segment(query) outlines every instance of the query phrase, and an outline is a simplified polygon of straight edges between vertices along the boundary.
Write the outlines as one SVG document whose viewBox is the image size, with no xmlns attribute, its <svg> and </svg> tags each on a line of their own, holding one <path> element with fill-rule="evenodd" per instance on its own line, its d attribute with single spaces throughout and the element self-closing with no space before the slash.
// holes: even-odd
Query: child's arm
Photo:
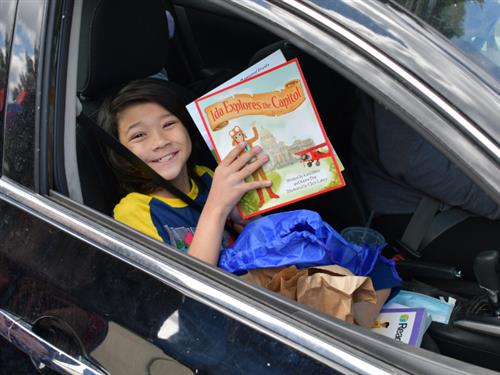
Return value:
<svg viewBox="0 0 500 375">
<path fill-rule="evenodd" d="M 213 265 L 217 265 L 225 223 L 230 212 L 245 193 L 255 189 L 271 186 L 271 181 L 260 181 L 245 182 L 245 178 L 249 176 L 269 160 L 267 155 L 256 158 L 254 162 L 248 163 L 253 158 L 261 151 L 260 147 L 253 148 L 248 152 L 242 153 L 246 143 L 241 143 L 235 147 L 219 165 L 216 169 L 213 177 L 211 189 L 197 225 L 193 240 L 188 250 L 189 254 Z"/>
</svg>

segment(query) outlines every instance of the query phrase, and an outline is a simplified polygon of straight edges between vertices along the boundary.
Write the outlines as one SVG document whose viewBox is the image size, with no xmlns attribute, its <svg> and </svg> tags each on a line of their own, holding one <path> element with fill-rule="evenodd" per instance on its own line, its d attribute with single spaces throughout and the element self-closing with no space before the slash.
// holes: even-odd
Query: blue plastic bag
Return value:
<svg viewBox="0 0 500 375">
<path fill-rule="evenodd" d="M 294 265 L 300 268 L 325 265 L 339 265 L 350 270 L 355 275 L 364 276 L 370 273 L 379 257 L 381 250 L 385 245 L 374 247 L 360 246 L 349 243 L 328 224 L 323 221 L 318 213 L 307 210 L 297 210 L 269 215 L 249 223 L 244 229 L 232 247 L 222 250 L 219 262 L 219 267 L 236 274 L 243 274 L 250 269 L 263 268 L 270 268 Z"/>
</svg>

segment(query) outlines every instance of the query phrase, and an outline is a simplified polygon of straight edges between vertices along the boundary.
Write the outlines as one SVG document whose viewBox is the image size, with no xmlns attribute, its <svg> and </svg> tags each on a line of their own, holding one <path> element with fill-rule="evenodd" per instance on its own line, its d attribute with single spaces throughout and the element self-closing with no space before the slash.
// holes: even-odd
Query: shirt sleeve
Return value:
<svg viewBox="0 0 500 375">
<path fill-rule="evenodd" d="M 198 176 L 202 177 L 204 174 L 208 174 L 211 177 L 213 177 L 214 173 L 212 170 L 207 167 L 203 166 L 196 165 L 195 168 L 195 172 Z"/>
<path fill-rule="evenodd" d="M 147 196 L 134 193 L 131 193 L 121 200 L 119 204 L 114 207 L 114 218 L 119 221 L 151 237 L 163 242 L 152 220 L 149 202 L 151 198 Z"/>
</svg>

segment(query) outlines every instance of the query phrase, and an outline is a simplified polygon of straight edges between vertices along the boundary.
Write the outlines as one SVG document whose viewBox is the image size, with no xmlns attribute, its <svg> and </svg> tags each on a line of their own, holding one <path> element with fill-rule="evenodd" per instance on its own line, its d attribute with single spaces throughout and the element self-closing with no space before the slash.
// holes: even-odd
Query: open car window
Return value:
<svg viewBox="0 0 500 375">
<path fill-rule="evenodd" d="M 181 255 L 168 255 L 176 250 L 170 246 L 165 247 L 111 220 L 113 208 L 124 195 L 105 160 L 102 146 L 81 122 L 73 121 L 80 109 L 94 121 L 103 97 L 111 87 L 131 79 L 160 74 L 187 87 L 200 95 L 247 67 L 252 62 L 277 48 L 286 49 L 290 58 L 298 58 L 329 138 L 345 167 L 346 188 L 315 197 L 283 209 L 305 208 L 317 211 L 339 232 L 345 227 L 366 225 L 372 215 L 391 214 L 409 214 L 419 201 L 418 191 L 423 190 L 425 184 L 432 186 L 444 201 L 449 193 L 448 179 L 437 184 L 424 180 L 425 170 L 419 175 L 402 177 L 406 182 L 412 178 L 417 183 L 411 190 L 411 204 L 406 200 L 392 212 L 387 211 L 389 198 L 403 192 L 389 189 L 376 190 L 374 180 L 397 179 L 403 174 L 398 168 L 412 166 L 421 160 L 399 158 L 384 153 L 377 161 L 366 150 L 379 147 L 383 141 L 388 151 L 404 147 L 396 137 L 409 133 L 439 152 L 446 169 L 458 170 L 468 182 L 478 175 L 483 175 L 478 188 L 488 205 L 486 216 L 496 216 L 495 197 L 491 192 L 491 183 L 482 171 L 488 167 L 482 163 L 483 159 L 466 157 L 481 149 L 472 142 L 467 143 L 447 117 L 395 76 L 362 54 L 354 55 L 355 50 L 327 32 L 320 35 L 323 45 L 308 42 L 304 37 L 276 27 L 266 27 L 250 10 L 247 18 L 226 9 L 204 4 L 201 8 L 179 4 L 170 9 L 158 7 L 156 19 L 172 27 L 167 11 L 174 17 L 175 34 L 165 33 L 146 40 L 134 32 L 134 41 L 126 37 L 131 22 L 120 22 L 122 39 L 116 40 L 106 34 L 98 48 L 88 48 L 93 39 L 88 37 L 92 8 L 91 2 L 84 2 L 73 15 L 75 24 L 80 23 L 78 30 L 72 34 L 73 42 L 77 41 L 78 51 L 70 52 L 66 100 L 64 164 L 69 198 L 83 204 L 86 217 L 104 224 L 113 232 L 124 236 L 132 243 L 140 243 L 160 258 L 163 251 L 167 262 L 204 271 L 217 287 L 228 279 L 233 293 L 243 289 L 247 295 L 252 293 L 240 283 L 200 265 L 193 265 Z M 229 64 L 224 58 L 225 48 L 216 53 L 206 46 L 215 38 L 229 37 L 237 47 Z M 399 240 L 408 222 L 404 221 L 377 228 L 394 243 Z M 393 122 L 385 129 L 366 128 L 376 115 L 390 117 Z M 360 341 L 360 332 L 342 326 L 342 343 L 350 343 L 350 333 Z M 128 47 L 133 44 L 152 48 L 151 57 Z M 465 146 L 465 154 L 454 151 L 452 145 L 455 141 Z M 385 176 L 364 167 L 370 163 L 384 170 Z M 130 55 L 115 57 L 114 48 L 130 51 Z M 306 23 L 305 18 L 291 17 L 291 21 Z M 329 325 L 338 323 L 329 321 L 325 325 L 329 333 L 334 331 Z M 368 140 L 357 144 L 357 154 L 353 148 L 353 141 Z M 462 287 L 458 284 L 451 287 L 454 294 Z M 381 197 L 384 201 L 378 206 L 372 202 Z M 94 52 L 102 65 L 94 65 Z M 266 293 L 255 291 L 258 301 Z M 359 175 L 359 169 L 366 172 L 364 177 Z M 461 357 L 452 350 L 450 356 Z M 161 63 L 156 63 L 153 57 L 157 57 Z M 273 304 L 271 296 L 266 302 Z M 370 336 L 371 344 L 377 340 Z M 159 52 L 163 48 L 169 52 Z"/>
</svg>

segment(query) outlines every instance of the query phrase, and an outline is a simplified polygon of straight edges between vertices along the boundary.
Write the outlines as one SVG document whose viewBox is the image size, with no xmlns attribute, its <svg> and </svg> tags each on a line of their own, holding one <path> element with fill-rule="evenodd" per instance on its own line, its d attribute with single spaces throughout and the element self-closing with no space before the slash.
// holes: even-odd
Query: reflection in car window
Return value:
<svg viewBox="0 0 500 375">
<path fill-rule="evenodd" d="M 3 174 L 30 188 L 35 188 L 33 169 L 35 162 L 35 129 L 37 82 L 37 76 L 40 53 L 41 35 L 37 31 L 41 29 L 44 7 L 33 5 L 35 3 L 22 1 L 18 3 L 16 20 L 8 72 L 8 87 L 5 95 L 4 116 L 5 120 Z"/>
<path fill-rule="evenodd" d="M 195 369 L 195 373 L 234 374 L 258 373 L 263 374 L 281 374 L 296 373 L 333 374 L 337 372 L 288 346 L 226 316 L 212 308 L 187 297 L 183 295 L 179 307 L 166 317 L 157 333 L 157 339 L 153 342 L 172 358 Z"/>
<path fill-rule="evenodd" d="M 455 45 L 483 67 L 500 82 L 500 2 L 495 0 L 394 0 L 405 7 L 427 23 L 435 28 Z"/>
<path fill-rule="evenodd" d="M 0 1 L 0 159 L 3 154 L 3 126 L 6 95 L 6 90 L 8 71 L 8 61 L 10 57 L 10 46 L 12 39 L 12 29 L 14 24 L 15 14 L 15 7 L 16 3 L 12 1 Z M 0 169 L 0 175 L 2 174 L 1 167 Z"/>
</svg>

